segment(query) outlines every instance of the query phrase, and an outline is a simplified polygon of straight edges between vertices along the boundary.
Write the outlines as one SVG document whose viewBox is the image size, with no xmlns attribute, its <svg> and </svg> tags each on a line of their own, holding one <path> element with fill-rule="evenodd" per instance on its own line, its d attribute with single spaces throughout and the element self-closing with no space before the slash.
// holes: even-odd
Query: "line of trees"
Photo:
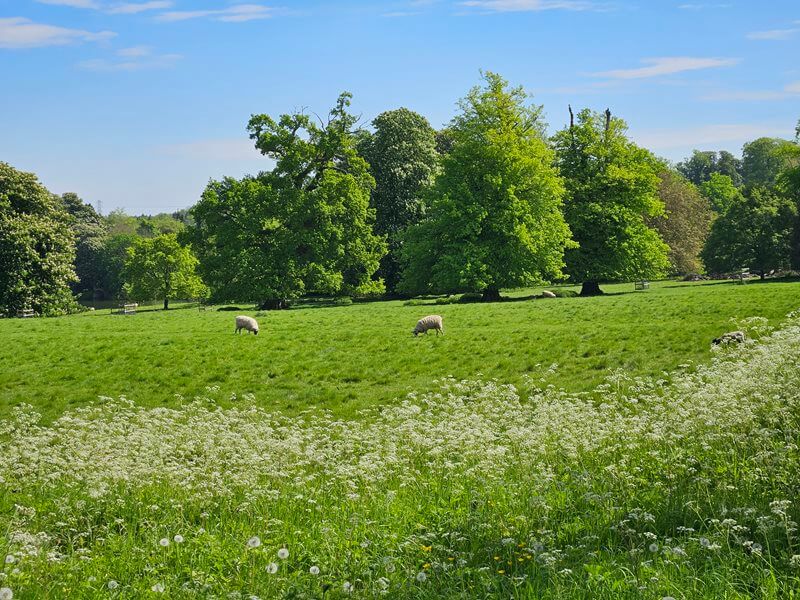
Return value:
<svg viewBox="0 0 800 600">
<path fill-rule="evenodd" d="M 601 293 L 600 283 L 700 272 L 723 273 L 749 268 L 761 273 L 800 267 L 800 141 L 760 138 L 745 145 L 741 160 L 727 152 L 696 152 L 674 166 L 628 139 L 625 122 L 608 112 L 570 111 L 570 124 L 549 137 L 541 109 L 522 88 L 511 87 L 499 74 L 484 73 L 482 81 L 459 102 L 457 116 L 437 132 L 424 117 L 405 108 L 379 114 L 367 131 L 350 111 L 351 96 L 344 92 L 325 118 L 300 112 L 281 116 L 253 115 L 247 126 L 251 141 L 275 166 L 256 175 L 210 182 L 196 206 L 172 215 L 132 217 L 116 210 L 104 218 L 74 194 L 52 195 L 33 177 L 0 162 L 0 310 L 8 313 L 28 307 L 48 315 L 73 310 L 75 297 L 161 299 L 209 297 L 216 302 L 255 301 L 265 308 L 284 308 L 291 299 L 309 294 L 370 296 L 478 292 L 487 300 L 499 299 L 500 289 L 563 280 L 581 283 L 584 296 Z"/>
</svg>

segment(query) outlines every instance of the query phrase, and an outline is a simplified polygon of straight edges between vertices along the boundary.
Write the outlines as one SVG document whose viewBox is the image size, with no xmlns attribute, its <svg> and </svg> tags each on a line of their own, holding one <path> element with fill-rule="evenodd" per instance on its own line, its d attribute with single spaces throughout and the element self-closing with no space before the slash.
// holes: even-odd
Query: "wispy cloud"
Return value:
<svg viewBox="0 0 800 600">
<path fill-rule="evenodd" d="M 151 48 L 144 46 L 138 46 L 117 50 L 115 59 L 93 59 L 79 63 L 78 67 L 84 70 L 99 72 L 105 72 L 136 71 L 169 68 L 175 65 L 183 57 L 178 54 L 153 54 Z"/>
<path fill-rule="evenodd" d="M 258 4 L 239 4 L 224 9 L 208 10 L 184 11 L 174 11 L 162 13 L 156 17 L 156 20 L 162 22 L 173 22 L 204 18 L 212 19 L 217 21 L 226 22 L 244 22 L 253 20 L 270 18 L 273 14 L 273 8 Z"/>
<path fill-rule="evenodd" d="M 727 3 L 686 3 L 678 6 L 678 9 L 685 10 L 699 10 L 716 9 L 720 9 L 731 8 L 733 4 Z"/>
<path fill-rule="evenodd" d="M 165 0 L 155 0 L 151 1 L 138 3 L 134 2 L 130 2 L 113 5 L 107 8 L 106 11 L 110 14 L 136 14 L 147 11 L 167 9 L 173 7 L 173 2 Z"/>
<path fill-rule="evenodd" d="M 606 71 L 592 74 L 594 76 L 615 79 L 638 79 L 655 77 L 680 73 L 690 71 L 731 66 L 738 63 L 739 59 L 720 58 L 677 57 L 662 57 L 656 58 L 642 59 L 640 62 L 647 66 L 637 68 Z"/>
<path fill-rule="evenodd" d="M 770 90 L 723 91 L 710 94 L 701 97 L 700 100 L 713 101 L 774 101 L 792 99 L 800 96 L 800 81 L 795 81 L 784 86 L 784 88 L 776 91 Z"/>
<path fill-rule="evenodd" d="M 790 39 L 800 32 L 800 27 L 794 27 L 796 28 L 773 29 L 774 30 L 757 31 L 748 33 L 745 37 L 750 40 L 760 40 L 781 41 Z"/>
<path fill-rule="evenodd" d="M 595 10 L 602 7 L 596 3 L 586 0 L 467 0 L 460 3 L 463 6 L 482 9 L 494 12 L 531 12 L 551 10 L 561 10 L 578 11 Z"/>
<path fill-rule="evenodd" d="M 93 0 L 35 0 L 42 4 L 64 6 L 79 8 L 93 9 L 99 7 L 98 3 Z"/>
<path fill-rule="evenodd" d="M 21 17 L 12 17 L 8 18 L 0 18 L 0 48 L 29 48 L 64 45 L 85 42 L 98 42 L 105 41 L 115 36 L 114 32 L 109 31 L 93 32 L 56 26 L 33 22 L 29 19 Z"/>
<path fill-rule="evenodd" d="M 677 148 L 701 148 L 724 144 L 741 143 L 760 137 L 768 137 L 783 136 L 789 134 L 784 125 L 768 124 L 717 124 L 696 127 L 643 130 L 631 130 L 631 135 L 638 144 L 656 151 L 669 150 Z"/>
</svg>

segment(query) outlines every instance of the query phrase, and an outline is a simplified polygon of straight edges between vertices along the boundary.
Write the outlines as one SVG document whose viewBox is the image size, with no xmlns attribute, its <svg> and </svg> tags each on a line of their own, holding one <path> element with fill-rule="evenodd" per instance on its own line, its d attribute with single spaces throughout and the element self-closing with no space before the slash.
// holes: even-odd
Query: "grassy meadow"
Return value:
<svg viewBox="0 0 800 600">
<path fill-rule="evenodd" d="M 0 320 L 0 558 L 0 598 L 383 598 L 800 599 L 800 310 L 800 282 L 773 282 L 748 284 L 660 282 L 647 292 L 633 293 L 630 286 L 607 286 L 608 297 L 525 300 L 534 290 L 513 292 L 514 300 L 490 305 L 380 302 L 339 306 L 310 305 L 260 316 L 260 336 L 234 336 L 233 313 L 181 309 L 115 317 L 101 311 L 57 319 Z M 446 336 L 414 338 L 409 334 L 417 318 L 431 312 L 444 315 Z M 710 348 L 710 339 L 743 324 L 752 338 L 742 346 Z"/>
<path fill-rule="evenodd" d="M 234 336 L 234 312 L 198 311 L 195 307 L 162 311 L 148 308 L 134 316 L 110 315 L 109 309 L 58 319 L 0 320 L 0 416 L 21 402 L 31 403 L 50 420 L 67 409 L 92 403 L 100 396 L 125 396 L 142 406 L 176 406 L 218 387 L 221 406 L 233 406 L 250 393 L 258 406 L 292 415 L 313 407 L 328 409 L 338 416 L 353 417 L 359 409 L 389 404 L 409 393 L 436 390 L 435 380 L 449 376 L 459 379 L 494 379 L 519 386 L 528 377 L 549 377 L 549 382 L 573 392 L 593 390 L 613 370 L 622 369 L 631 375 L 657 376 L 682 364 L 708 361 L 710 339 L 737 326 L 732 320 L 761 315 L 774 325 L 799 304 L 800 282 L 754 284 L 659 282 L 650 291 L 634 293 L 632 284 L 606 286 L 607 297 L 525 300 L 540 290 L 522 290 L 509 294 L 514 301 L 488 304 L 436 305 L 435 301 L 377 302 L 339 306 L 307 304 L 291 310 L 259 314 L 260 336 Z M 430 313 L 443 314 L 446 336 L 415 338 L 410 333 L 417 319 Z M 243 307 L 242 314 L 256 315 L 252 307 Z"/>
</svg>

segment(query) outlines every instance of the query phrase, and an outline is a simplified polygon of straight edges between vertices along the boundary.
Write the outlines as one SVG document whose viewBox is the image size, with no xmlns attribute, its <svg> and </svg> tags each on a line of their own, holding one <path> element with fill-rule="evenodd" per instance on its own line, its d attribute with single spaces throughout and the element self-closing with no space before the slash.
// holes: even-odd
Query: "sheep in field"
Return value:
<svg viewBox="0 0 800 600">
<path fill-rule="evenodd" d="M 726 344 L 734 342 L 735 343 L 743 343 L 746 339 L 744 331 L 734 331 L 732 332 L 728 332 L 719 337 L 714 339 L 712 342 L 715 345 Z"/>
<path fill-rule="evenodd" d="M 541 297 L 544 298 L 557 298 L 556 294 L 551 291 L 547 290 L 546 290 L 542 292 Z"/>
<path fill-rule="evenodd" d="M 439 315 L 429 315 L 419 320 L 411 333 L 415 336 L 421 333 L 427 333 L 431 329 L 435 329 L 438 336 L 439 333 L 444 334 L 442 317 Z"/>
<path fill-rule="evenodd" d="M 259 326 L 257 322 L 254 318 L 247 316 L 238 316 L 235 318 L 236 328 L 235 333 L 239 333 L 243 329 L 249 332 L 253 332 L 257 336 L 259 331 Z"/>
</svg>

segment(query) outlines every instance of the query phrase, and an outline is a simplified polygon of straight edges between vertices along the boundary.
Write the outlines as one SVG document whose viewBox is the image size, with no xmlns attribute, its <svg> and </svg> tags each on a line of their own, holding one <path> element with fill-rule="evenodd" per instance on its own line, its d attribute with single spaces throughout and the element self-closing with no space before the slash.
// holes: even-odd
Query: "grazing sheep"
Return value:
<svg viewBox="0 0 800 600">
<path fill-rule="evenodd" d="M 542 292 L 541 296 L 544 298 L 555 298 L 557 297 L 555 293 L 554 293 L 550 291 L 546 290 Z"/>
<path fill-rule="evenodd" d="M 257 322 L 254 318 L 247 316 L 238 316 L 235 318 L 236 328 L 235 333 L 239 333 L 243 329 L 258 335 L 259 330 L 259 326 Z"/>
<path fill-rule="evenodd" d="M 443 323 L 441 315 L 429 315 L 419 320 L 412 332 L 415 337 L 420 333 L 427 333 L 428 330 L 435 329 L 438 336 L 440 332 L 443 336 Z"/>
<path fill-rule="evenodd" d="M 732 342 L 739 343 L 743 343 L 746 338 L 744 331 L 734 331 L 732 332 L 728 332 L 719 337 L 714 339 L 712 342 L 714 345 L 727 344 Z"/>
</svg>

